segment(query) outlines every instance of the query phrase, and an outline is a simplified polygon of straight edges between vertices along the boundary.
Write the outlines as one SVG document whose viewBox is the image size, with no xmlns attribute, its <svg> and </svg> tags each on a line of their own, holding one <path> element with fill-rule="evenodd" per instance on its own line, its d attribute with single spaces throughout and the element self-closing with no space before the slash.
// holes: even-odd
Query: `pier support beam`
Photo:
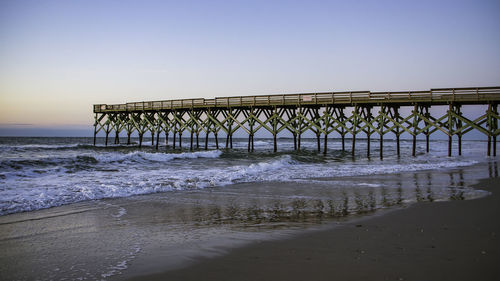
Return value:
<svg viewBox="0 0 500 281">
<path fill-rule="evenodd" d="M 182 149 L 182 131 L 179 131 L 179 149 L 183 150 Z"/>
<path fill-rule="evenodd" d="M 412 136 L 412 156 L 415 157 L 416 155 L 416 142 L 418 123 L 418 118 L 417 116 L 418 112 L 418 108 L 416 104 L 414 105 L 413 116 L 414 114 L 413 121 L 413 128 L 414 130 Z"/>
<path fill-rule="evenodd" d="M 321 148 L 320 137 L 320 133 L 318 132 L 316 133 L 317 145 L 317 151 L 318 153 L 321 152 Z"/>
<path fill-rule="evenodd" d="M 248 136 L 248 152 L 252 151 L 251 150 L 251 143 L 252 135 L 251 132 Z"/>
<path fill-rule="evenodd" d="M 382 105 L 378 114 L 379 114 L 378 126 L 379 138 L 379 156 L 382 161 L 383 157 L 383 138 L 385 126 L 385 118 L 383 114 L 384 112 L 385 114 L 385 107 L 386 106 Z"/>
<path fill-rule="evenodd" d="M 207 129 L 205 137 L 205 145 L 204 149 L 207 150 L 208 150 L 208 144 L 209 132 Z"/>
<path fill-rule="evenodd" d="M 371 138 L 372 131 L 371 131 L 373 124 L 372 125 L 373 117 L 371 111 L 371 106 L 367 106 L 362 108 L 362 114 L 361 114 L 364 119 L 366 124 L 365 123 L 366 128 L 364 131 L 366 135 L 367 139 L 367 158 L 370 158 Z"/>
<path fill-rule="evenodd" d="M 458 138 L 458 155 L 461 156 L 462 154 L 462 138 L 463 132 L 460 131 L 462 128 L 462 122 L 460 118 L 455 118 L 454 116 L 454 120 L 453 120 L 456 126 L 456 131 L 459 131 L 455 134 L 457 134 Z M 462 116 L 461 111 L 461 105 L 456 105 L 455 108 L 455 112 L 458 116 Z"/>
<path fill-rule="evenodd" d="M 395 128 L 396 144 L 397 156 L 400 157 L 400 137 L 401 133 L 400 132 L 400 125 L 396 124 L 392 124 L 395 125 Z M 398 123 L 399 123 L 401 118 L 400 117 L 399 113 L 399 109 L 398 107 L 394 107 L 393 110 L 393 118 L 397 124 Z"/>
<path fill-rule="evenodd" d="M 452 155 L 452 137 L 450 134 L 448 137 L 448 156 L 451 157 Z"/>
<path fill-rule="evenodd" d="M 326 155 L 327 155 L 327 149 L 328 137 L 328 133 L 325 133 L 324 136 L 324 149 L 323 154 Z"/>
<path fill-rule="evenodd" d="M 176 135 L 177 133 L 175 129 L 174 128 L 173 135 L 173 143 L 172 141 L 173 145 L 172 148 L 175 149 L 176 147 Z"/>
<path fill-rule="evenodd" d="M 192 152 L 193 148 L 193 141 L 194 133 L 192 129 L 191 128 L 190 137 L 190 149 Z"/>
<path fill-rule="evenodd" d="M 160 132 L 160 130 L 157 130 L 156 139 L 156 145 L 155 149 L 158 150 L 159 148 Z"/>
<path fill-rule="evenodd" d="M 294 146 L 294 150 L 297 151 L 297 134 L 295 133 L 293 133 L 293 140 Z"/>
<path fill-rule="evenodd" d="M 498 103 L 497 105 L 496 103 L 491 105 L 491 126 L 492 138 L 493 152 L 493 156 L 496 156 L 497 154 L 497 132 L 499 128 L 498 127 Z"/>
<path fill-rule="evenodd" d="M 426 153 L 429 153 L 430 149 L 430 130 L 428 122 L 425 123 L 427 128 L 425 132 L 426 140 Z M 430 106 L 426 106 L 425 109 L 425 116 L 427 120 L 430 120 L 429 107 Z"/>
<path fill-rule="evenodd" d="M 277 135 L 275 134 L 273 134 L 273 152 L 276 153 L 277 151 Z"/>
<path fill-rule="evenodd" d="M 448 157 L 451 157 L 452 155 L 452 144 L 453 128 L 454 124 L 452 115 L 453 109 L 453 104 L 450 104 L 449 107 L 447 114 L 448 114 L 448 153 Z"/>
<path fill-rule="evenodd" d="M 342 152 L 345 152 L 345 135 L 343 127 L 342 130 L 341 138 L 342 148 Z"/>
<path fill-rule="evenodd" d="M 109 145 L 108 144 L 108 139 L 110 131 L 109 127 L 109 123 L 108 122 L 107 127 L 105 131 L 105 146 Z"/>
<path fill-rule="evenodd" d="M 355 154 L 356 135 L 358 126 L 358 108 L 357 104 L 354 108 L 353 115 L 353 124 L 351 128 L 352 138 L 352 156 L 356 155 Z"/>
</svg>

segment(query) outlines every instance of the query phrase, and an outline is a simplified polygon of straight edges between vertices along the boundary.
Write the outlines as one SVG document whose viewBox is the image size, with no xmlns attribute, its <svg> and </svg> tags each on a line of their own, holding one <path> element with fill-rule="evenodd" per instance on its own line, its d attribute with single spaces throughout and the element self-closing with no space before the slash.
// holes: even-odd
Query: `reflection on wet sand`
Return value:
<svg viewBox="0 0 500 281">
<path fill-rule="evenodd" d="M 155 216 L 154 223 L 160 221 L 174 223 L 190 224 L 194 227 L 216 225 L 224 225 L 234 227 L 243 227 L 254 226 L 265 228 L 285 227 L 295 224 L 314 224 L 353 215 L 367 214 L 382 209 L 410 204 L 414 202 L 428 202 L 448 200 L 462 200 L 476 198 L 484 194 L 465 185 L 467 176 L 464 170 L 458 169 L 440 175 L 430 171 L 410 174 L 394 175 L 389 178 L 382 176 L 373 176 L 373 183 L 367 184 L 352 178 L 339 181 L 334 179 L 305 186 L 298 183 L 267 183 L 254 188 L 246 184 L 243 188 L 231 187 L 217 188 L 210 190 L 193 191 L 190 195 L 182 194 L 182 201 L 173 194 L 166 194 L 158 211 Z M 273 188 L 277 185 L 287 185 L 300 190 L 301 192 L 287 192 L 287 188 Z M 246 195 L 245 191 L 251 188 L 255 189 Z"/>
</svg>

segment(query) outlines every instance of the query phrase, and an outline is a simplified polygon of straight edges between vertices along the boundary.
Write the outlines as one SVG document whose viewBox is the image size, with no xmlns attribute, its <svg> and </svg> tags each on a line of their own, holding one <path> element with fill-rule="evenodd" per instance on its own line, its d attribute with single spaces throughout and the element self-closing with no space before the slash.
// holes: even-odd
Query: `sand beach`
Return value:
<svg viewBox="0 0 500 281">
<path fill-rule="evenodd" d="M 220 257 L 208 259 L 201 258 L 192 266 L 159 274 L 140 276 L 129 280 L 456 280 L 497 280 L 500 273 L 498 265 L 500 254 L 500 224 L 496 218 L 500 213 L 500 180 L 496 177 L 479 181 L 474 187 L 490 191 L 491 195 L 479 199 L 464 201 L 453 201 L 415 204 L 407 208 L 389 211 L 381 215 L 376 215 L 337 224 L 328 229 L 304 233 L 291 238 L 278 241 L 265 241 L 234 250 Z"/>
</svg>

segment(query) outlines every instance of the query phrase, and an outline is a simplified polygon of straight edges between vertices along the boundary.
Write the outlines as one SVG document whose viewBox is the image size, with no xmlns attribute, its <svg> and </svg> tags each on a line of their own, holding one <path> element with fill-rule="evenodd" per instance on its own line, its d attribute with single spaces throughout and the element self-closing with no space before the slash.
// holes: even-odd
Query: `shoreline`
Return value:
<svg viewBox="0 0 500 281">
<path fill-rule="evenodd" d="M 500 269 L 497 265 L 500 252 L 500 224 L 493 218 L 500 214 L 500 177 L 480 179 L 473 187 L 491 192 L 490 195 L 476 199 L 463 201 L 425 202 L 414 204 L 408 207 L 337 224 L 331 228 L 305 232 L 279 240 L 262 241 L 231 250 L 225 255 L 208 258 L 199 257 L 187 267 L 154 274 L 133 277 L 127 280 L 332 280 L 332 278 L 342 280 L 476 280 L 479 276 L 481 280 L 496 280 L 500 273 Z"/>
</svg>

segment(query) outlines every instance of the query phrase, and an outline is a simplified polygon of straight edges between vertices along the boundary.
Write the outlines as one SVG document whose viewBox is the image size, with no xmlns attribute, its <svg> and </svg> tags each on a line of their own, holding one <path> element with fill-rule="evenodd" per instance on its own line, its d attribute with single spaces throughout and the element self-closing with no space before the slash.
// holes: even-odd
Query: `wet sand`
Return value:
<svg viewBox="0 0 500 281">
<path fill-rule="evenodd" d="M 325 230 L 305 232 L 289 239 L 258 242 L 238 249 L 231 250 L 228 254 L 213 258 L 200 258 L 190 266 L 157 274 L 136 277 L 130 280 L 377 280 L 497 280 L 500 275 L 500 219 L 500 178 L 488 178 L 480 181 L 475 187 L 492 192 L 490 196 L 473 200 L 415 204 L 403 210 L 391 210 L 382 215 L 377 215 L 335 225 Z"/>
</svg>

